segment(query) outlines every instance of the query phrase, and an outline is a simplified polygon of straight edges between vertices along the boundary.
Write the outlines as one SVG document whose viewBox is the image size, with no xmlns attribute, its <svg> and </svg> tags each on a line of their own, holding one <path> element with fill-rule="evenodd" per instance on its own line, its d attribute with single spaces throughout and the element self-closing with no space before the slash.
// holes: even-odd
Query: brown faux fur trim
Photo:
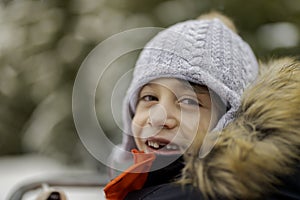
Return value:
<svg viewBox="0 0 300 200">
<path fill-rule="evenodd" d="M 278 177 L 287 175 L 293 172 L 293 167 L 300 159 L 300 63 L 292 59 L 286 58 L 287 59 L 275 60 L 266 64 L 261 64 L 261 73 L 256 81 L 245 93 L 243 98 L 241 107 L 237 114 L 237 118 L 222 131 L 213 149 L 205 158 L 201 159 L 196 158 L 198 154 L 194 152 L 194 156 L 186 156 L 186 166 L 183 172 L 184 183 L 189 181 L 198 186 L 207 198 L 217 198 L 221 197 L 231 199 L 249 199 L 260 198 L 269 192 L 274 190 L 273 186 L 280 183 Z"/>
</svg>

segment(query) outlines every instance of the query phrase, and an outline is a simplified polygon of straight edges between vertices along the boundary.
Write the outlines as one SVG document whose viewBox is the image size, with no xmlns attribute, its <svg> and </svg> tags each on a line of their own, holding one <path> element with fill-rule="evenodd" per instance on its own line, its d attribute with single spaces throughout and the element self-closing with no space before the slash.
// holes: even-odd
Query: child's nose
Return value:
<svg viewBox="0 0 300 200">
<path fill-rule="evenodd" d="M 170 129 L 174 128 L 177 124 L 177 120 L 175 116 L 174 115 L 174 109 L 172 109 L 163 105 L 164 104 L 157 104 L 153 106 L 152 106 L 150 110 L 149 111 L 149 122 L 151 126 L 156 127 L 166 128 Z"/>
</svg>

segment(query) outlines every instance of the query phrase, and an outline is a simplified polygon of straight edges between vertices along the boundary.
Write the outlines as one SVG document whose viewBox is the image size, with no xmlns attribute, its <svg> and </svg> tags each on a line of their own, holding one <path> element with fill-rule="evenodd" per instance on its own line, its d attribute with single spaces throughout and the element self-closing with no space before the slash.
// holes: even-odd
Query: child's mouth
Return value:
<svg viewBox="0 0 300 200">
<path fill-rule="evenodd" d="M 175 144 L 176 143 L 171 143 L 170 141 L 162 139 L 148 139 L 145 143 L 148 148 L 149 151 L 152 152 L 163 154 L 176 154 L 180 153 L 180 149 L 179 145 Z"/>
</svg>

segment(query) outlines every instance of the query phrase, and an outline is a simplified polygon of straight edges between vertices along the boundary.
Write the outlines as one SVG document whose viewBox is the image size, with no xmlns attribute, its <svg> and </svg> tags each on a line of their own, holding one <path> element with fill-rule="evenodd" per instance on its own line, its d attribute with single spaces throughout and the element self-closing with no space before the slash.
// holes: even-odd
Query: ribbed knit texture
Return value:
<svg viewBox="0 0 300 200">
<path fill-rule="evenodd" d="M 242 40 L 239 36 L 228 28 L 218 19 L 211 20 L 192 20 L 176 24 L 156 35 L 145 47 L 138 58 L 135 68 L 132 81 L 123 103 L 123 122 L 124 128 L 123 141 L 121 147 L 122 151 L 115 151 L 125 159 L 127 151 L 130 156 L 130 149 L 136 148 L 131 131 L 131 122 L 135 112 L 139 92 L 142 86 L 155 79 L 168 77 L 181 79 L 206 86 L 215 92 L 222 100 L 229 109 L 221 118 L 217 124 L 214 130 L 220 130 L 232 120 L 240 104 L 240 99 L 244 89 L 256 78 L 258 71 L 258 66 L 257 61 L 249 45 Z"/>
</svg>

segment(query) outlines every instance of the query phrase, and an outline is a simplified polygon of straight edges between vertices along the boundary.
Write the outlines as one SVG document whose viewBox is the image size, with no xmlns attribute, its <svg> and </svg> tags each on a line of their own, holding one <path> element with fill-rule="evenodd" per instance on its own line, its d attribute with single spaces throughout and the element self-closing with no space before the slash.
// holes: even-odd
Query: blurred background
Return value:
<svg viewBox="0 0 300 200">
<path fill-rule="evenodd" d="M 51 163 L 56 163 L 52 166 L 58 166 L 96 170 L 105 173 L 105 167 L 90 155 L 80 141 L 75 128 L 72 116 L 72 88 L 78 69 L 85 58 L 93 48 L 102 41 L 114 34 L 130 29 L 140 27 L 167 27 L 177 22 L 197 17 L 201 14 L 213 10 L 220 11 L 232 18 L 236 25 L 240 34 L 252 47 L 257 57 L 263 60 L 283 56 L 298 56 L 300 52 L 300 0 L 254 0 L 250 1 L 224 0 L 118 0 L 0 0 L 0 174 L 6 174 L 8 179 L 7 169 L 12 167 L 17 170 L 26 162 L 33 171 L 35 166 L 39 165 L 38 169 L 50 168 Z M 120 142 L 121 132 L 111 115 L 105 114 L 111 109 L 103 104 L 103 95 L 110 85 L 108 79 L 97 89 L 96 105 L 99 121 L 106 134 L 116 143 Z M 117 64 L 132 66 L 139 52 L 135 52 L 130 58 L 120 60 Z M 116 67 L 111 76 L 118 72 Z"/>
</svg>

